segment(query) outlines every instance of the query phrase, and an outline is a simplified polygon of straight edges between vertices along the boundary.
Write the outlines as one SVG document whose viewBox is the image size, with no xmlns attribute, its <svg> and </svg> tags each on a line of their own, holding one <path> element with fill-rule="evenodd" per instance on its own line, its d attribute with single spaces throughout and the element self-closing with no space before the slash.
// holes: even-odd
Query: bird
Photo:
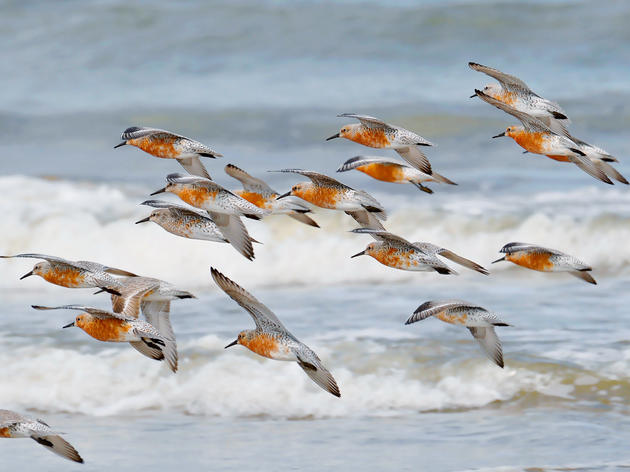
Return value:
<svg viewBox="0 0 630 472">
<path fill-rule="evenodd" d="M 165 130 L 154 128 L 133 126 L 126 129 L 121 136 L 122 142 L 113 147 L 116 148 L 126 145 L 134 146 L 152 155 L 160 158 L 175 159 L 191 174 L 196 175 L 210 179 L 209 173 L 201 162 L 200 157 L 206 157 L 215 158 L 223 156 L 207 146 L 199 142 L 183 136 Z"/>
<path fill-rule="evenodd" d="M 588 273 L 592 268 L 576 258 L 554 249 L 550 249 L 527 243 L 515 242 L 511 242 L 502 247 L 499 252 L 506 255 L 492 262 L 492 264 L 503 261 L 508 261 L 520 266 L 534 270 L 544 272 L 566 272 L 591 284 L 597 285 L 596 280 Z"/>
<path fill-rule="evenodd" d="M 201 177 L 184 175 L 176 173 L 167 175 L 167 186 L 151 194 L 152 196 L 163 192 L 171 192 L 193 207 L 207 211 L 210 217 L 215 223 L 223 235 L 242 255 L 251 260 L 255 257 L 252 244 L 253 240 L 249 235 L 245 226 L 239 216 L 243 216 L 253 219 L 260 219 L 265 215 L 270 214 L 269 210 L 259 208 L 251 203 L 210 180 Z"/>
<path fill-rule="evenodd" d="M 53 431 L 51 427 L 41 419 L 33 419 L 9 410 L 4 409 L 0 409 L 0 438 L 30 438 L 54 453 L 69 460 L 79 463 L 85 462 L 73 446 L 61 437 L 59 432 Z"/>
<path fill-rule="evenodd" d="M 593 145 L 573 136 L 568 132 L 564 135 L 576 144 L 579 150 L 586 154 L 593 164 L 609 177 L 614 179 L 621 183 L 628 185 L 629 181 L 609 163 L 614 162 L 618 162 L 618 159 L 600 147 Z"/>
<path fill-rule="evenodd" d="M 521 122 L 524 126 L 510 126 L 504 132 L 492 137 L 495 138 L 509 136 L 528 152 L 545 155 L 552 159 L 563 162 L 571 162 L 575 164 L 582 170 L 592 176 L 608 184 L 612 183 L 600 166 L 596 165 L 580 148 L 580 146 L 567 137 L 554 132 L 544 123 L 538 119 L 526 113 L 520 111 L 490 96 L 479 90 L 474 90 L 481 99 L 515 117 Z"/>
<path fill-rule="evenodd" d="M 350 257 L 352 258 L 367 254 L 382 264 L 396 269 L 414 271 L 435 271 L 443 275 L 458 274 L 441 260 L 436 256 L 441 256 L 470 269 L 485 275 L 490 274 L 484 267 L 453 252 L 430 243 L 418 242 L 411 243 L 403 238 L 388 232 L 369 228 L 360 228 L 350 231 L 354 233 L 371 235 L 377 242 L 370 243 L 365 250 Z"/>
<path fill-rule="evenodd" d="M 149 323 L 138 319 L 128 313 L 133 311 L 139 303 L 139 294 L 134 301 L 130 302 L 123 313 L 115 313 L 91 307 L 79 305 L 66 305 L 54 307 L 49 307 L 32 304 L 32 308 L 39 310 L 52 310 L 61 309 L 78 310 L 83 312 L 75 318 L 74 322 L 67 324 L 62 328 L 78 327 L 97 340 L 107 342 L 127 342 L 145 356 L 158 361 L 166 360 L 169 367 L 173 372 L 177 372 L 177 352 L 174 340 L 167 338 Z"/>
<path fill-rule="evenodd" d="M 476 71 L 482 72 L 497 80 L 500 85 L 493 84 L 486 85 L 483 89 L 483 93 L 520 111 L 537 118 L 549 127 L 555 133 L 563 135 L 567 132 L 567 127 L 571 122 L 566 113 L 558 103 L 545 99 L 535 93 L 520 79 L 512 75 L 506 74 L 496 69 L 473 62 L 469 62 L 469 67 Z M 477 97 L 475 93 L 471 98 Z"/>
<path fill-rule="evenodd" d="M 278 200 L 290 196 L 295 196 L 315 205 L 324 208 L 346 211 L 362 211 L 366 210 L 371 213 L 380 220 L 385 220 L 387 216 L 383 206 L 375 199 L 365 191 L 353 189 L 326 175 L 316 172 L 297 169 L 284 169 L 270 172 L 279 172 L 296 173 L 308 177 L 312 182 L 304 182 L 294 185 L 290 191 L 277 197 Z"/>
<path fill-rule="evenodd" d="M 268 358 L 283 361 L 295 361 L 316 384 L 336 397 L 341 397 L 340 391 L 335 380 L 332 375 L 323 365 L 317 354 L 291 334 L 273 312 L 248 292 L 214 268 L 211 268 L 211 273 L 215 282 L 225 293 L 250 314 L 257 328 L 246 330 L 240 332 L 236 340 L 229 344 L 225 348 L 240 344 L 258 355 Z"/>
<path fill-rule="evenodd" d="M 138 277 L 125 280 L 118 290 L 119 294 L 111 293 L 112 310 L 116 313 L 123 313 L 134 318 L 138 318 L 140 310 L 148 323 L 155 327 L 162 335 L 171 340 L 176 347 L 175 335 L 170 320 L 170 311 L 171 301 L 185 299 L 198 298 L 190 292 L 178 289 L 169 282 L 149 277 Z"/>
<path fill-rule="evenodd" d="M 203 212 L 187 207 L 157 200 L 148 200 L 140 203 L 155 208 L 148 217 L 135 222 L 137 224 L 148 222 L 154 222 L 170 233 L 185 238 L 203 240 L 226 243 L 229 242 L 222 234 L 215 222 L 208 216 L 207 212 Z"/>
<path fill-rule="evenodd" d="M 225 172 L 242 183 L 244 190 L 240 191 L 235 191 L 234 193 L 260 208 L 270 210 L 272 214 L 285 214 L 298 221 L 311 226 L 319 228 L 319 225 L 305 213 L 311 212 L 308 207 L 293 199 L 284 199 L 278 200 L 279 193 L 274 190 L 262 180 L 253 177 L 243 170 L 232 164 L 225 165 Z"/>
<path fill-rule="evenodd" d="M 21 277 L 20 280 L 33 275 L 38 275 L 48 282 L 59 286 L 71 288 L 101 288 L 106 286 L 115 291 L 120 281 L 111 275 L 116 275 L 126 277 L 136 277 L 136 274 L 116 268 L 103 265 L 95 262 L 85 261 L 71 261 L 59 257 L 41 254 L 24 253 L 11 256 L 0 256 L 0 258 L 28 258 L 43 259 L 44 261 L 36 264 L 31 271 Z"/>
<path fill-rule="evenodd" d="M 453 185 L 457 184 L 443 177 L 441 180 L 436 179 L 436 173 L 429 175 L 413 167 L 404 164 L 394 159 L 376 156 L 355 156 L 347 161 L 337 169 L 337 172 L 344 172 L 355 169 L 366 174 L 375 179 L 387 182 L 402 184 L 411 183 L 420 190 L 427 193 L 432 194 L 433 190 L 423 185 L 424 182 L 436 182 L 447 183 Z"/>
<path fill-rule="evenodd" d="M 479 343 L 487 356 L 500 367 L 504 367 L 502 348 L 501 343 L 495 332 L 494 326 L 510 326 L 493 313 L 480 306 L 463 301 L 455 300 L 446 300 L 444 301 L 428 301 L 419 306 L 410 317 L 406 320 L 405 325 L 417 322 L 433 316 L 447 323 L 466 326 Z"/>
<path fill-rule="evenodd" d="M 375 117 L 350 113 L 344 113 L 336 116 L 358 119 L 360 123 L 344 125 L 338 133 L 326 139 L 327 141 L 337 138 L 344 138 L 372 148 L 384 148 L 393 149 L 406 161 L 412 166 L 426 174 L 431 175 L 437 180 L 446 183 L 453 183 L 437 173 L 433 173 L 431 165 L 428 158 L 417 146 L 434 146 L 434 144 L 417 134 L 404 128 L 389 124 Z"/>
</svg>

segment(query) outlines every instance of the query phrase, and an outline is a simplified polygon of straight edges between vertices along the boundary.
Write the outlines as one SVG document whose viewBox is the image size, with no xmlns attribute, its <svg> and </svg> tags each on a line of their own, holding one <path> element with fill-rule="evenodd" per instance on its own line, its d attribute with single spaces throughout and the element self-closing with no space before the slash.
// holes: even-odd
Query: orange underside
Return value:
<svg viewBox="0 0 630 472">
<path fill-rule="evenodd" d="M 157 139 L 150 137 L 144 137 L 142 138 L 127 140 L 127 144 L 135 146 L 154 156 L 162 158 L 177 158 L 181 154 L 174 148 L 174 139 Z"/>
<path fill-rule="evenodd" d="M 533 270 L 542 271 L 551 271 L 553 267 L 553 264 L 550 260 L 550 255 L 537 253 L 536 254 L 520 253 L 506 255 L 506 260 L 510 261 L 516 264 Z"/>
<path fill-rule="evenodd" d="M 344 137 L 358 143 L 369 147 L 378 148 L 383 148 L 390 145 L 390 141 L 383 129 L 375 128 L 368 128 L 362 126 L 346 134 Z"/>
<path fill-rule="evenodd" d="M 79 270 L 70 268 L 65 269 L 53 268 L 41 275 L 48 282 L 61 286 L 71 288 L 81 287 L 85 277 Z"/>
<path fill-rule="evenodd" d="M 466 323 L 467 319 L 467 314 L 463 313 L 464 314 L 449 314 L 445 312 L 441 312 L 434 316 L 445 322 L 452 324 L 459 324 L 461 325 Z"/>
<path fill-rule="evenodd" d="M 269 358 L 273 358 L 272 355 L 273 353 L 278 351 L 278 341 L 273 337 L 266 334 L 259 334 L 253 338 L 249 340 L 245 337 L 241 338 L 240 343 L 252 351 L 262 356 Z"/>
<path fill-rule="evenodd" d="M 242 191 L 243 192 L 238 192 L 239 196 L 260 208 L 268 208 L 268 200 L 259 193 Z"/>
<path fill-rule="evenodd" d="M 101 341 L 107 341 L 114 342 L 121 341 L 125 333 L 129 331 L 131 327 L 126 321 L 117 319 L 93 319 L 89 321 L 78 323 L 77 326 L 84 330 L 88 334 L 92 337 Z"/>
<path fill-rule="evenodd" d="M 0 428 L 0 437 L 5 438 L 11 438 L 11 435 L 8 427 L 4 427 L 6 428 Z"/>
<path fill-rule="evenodd" d="M 384 265 L 395 268 L 403 269 L 418 265 L 417 261 L 412 261 L 410 257 L 413 251 L 402 253 L 393 248 L 388 248 L 386 249 L 369 250 L 368 254 Z"/>
<path fill-rule="evenodd" d="M 529 132 L 522 130 L 523 131 L 510 132 L 509 135 L 511 137 L 523 148 L 530 152 L 538 154 L 543 154 L 543 146 L 546 134 L 541 132 Z"/>
<path fill-rule="evenodd" d="M 509 92 L 504 92 L 504 93 L 496 95 L 494 98 L 508 105 L 512 105 L 517 101 L 517 97 L 516 94 Z"/>
<path fill-rule="evenodd" d="M 203 206 L 205 202 L 209 199 L 213 200 L 216 198 L 218 191 L 210 191 L 205 189 L 192 187 L 186 187 L 178 189 L 177 194 L 183 201 L 191 205 L 199 208 Z"/>
<path fill-rule="evenodd" d="M 326 187 L 310 187 L 293 193 L 295 195 L 313 204 L 324 208 L 335 209 L 340 192 L 340 191 L 334 188 Z"/>
<path fill-rule="evenodd" d="M 568 156 L 550 155 L 545 155 L 548 157 L 554 160 L 562 162 L 570 162 L 570 160 Z"/>
<path fill-rule="evenodd" d="M 391 164 L 373 163 L 357 167 L 357 170 L 366 174 L 376 179 L 387 182 L 398 183 L 404 182 L 404 172 L 401 166 Z"/>
</svg>

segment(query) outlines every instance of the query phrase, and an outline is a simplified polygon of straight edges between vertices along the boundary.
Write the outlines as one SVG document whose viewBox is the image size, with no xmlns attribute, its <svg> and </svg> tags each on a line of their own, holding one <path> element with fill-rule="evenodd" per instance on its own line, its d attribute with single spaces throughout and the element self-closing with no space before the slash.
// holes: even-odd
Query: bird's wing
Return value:
<svg viewBox="0 0 630 472">
<path fill-rule="evenodd" d="M 408 167 L 407 165 L 395 159 L 391 158 L 375 156 L 361 156 L 356 156 L 349 159 L 337 169 L 337 172 L 343 172 L 351 170 L 364 165 L 375 164 L 380 164 L 403 167 Z"/>
<path fill-rule="evenodd" d="M 19 414 L 9 410 L 0 409 L 0 428 L 4 428 L 14 424 L 20 422 L 27 420 L 26 418 Z"/>
<path fill-rule="evenodd" d="M 176 159 L 184 169 L 191 174 L 205 178 L 211 181 L 211 176 L 205 167 L 202 163 L 199 157 L 190 157 L 186 158 L 182 158 Z"/>
<path fill-rule="evenodd" d="M 258 329 L 267 329 L 271 328 L 280 331 L 289 333 L 274 313 L 252 295 L 214 268 L 211 269 L 212 276 L 216 284 L 229 296 L 251 315 Z"/>
<path fill-rule="evenodd" d="M 449 250 L 430 243 L 420 242 L 414 242 L 413 245 L 418 247 L 428 254 L 437 254 L 458 264 L 470 269 L 481 273 L 485 275 L 489 275 L 489 271 L 480 265 Z"/>
<path fill-rule="evenodd" d="M 262 180 L 254 177 L 238 167 L 232 164 L 225 165 L 225 172 L 232 177 L 240 181 L 245 191 L 264 194 L 271 193 L 271 194 L 275 193 L 271 187 Z"/>
<path fill-rule="evenodd" d="M 414 145 L 403 147 L 398 147 L 394 149 L 399 155 L 413 167 L 427 174 L 432 175 L 432 168 L 430 162 L 426 156 L 418 147 Z"/>
<path fill-rule="evenodd" d="M 469 67 L 477 71 L 482 72 L 499 81 L 503 88 L 509 91 L 518 91 L 525 92 L 529 94 L 535 95 L 527 85 L 527 84 L 515 76 L 504 73 L 496 69 L 472 62 L 469 62 Z"/>
<path fill-rule="evenodd" d="M 9 256 L 0 256 L 0 258 L 33 258 L 47 260 L 45 261 L 56 263 L 60 263 L 74 266 L 75 264 L 74 262 L 59 257 L 33 253 L 23 253 L 25 254 L 20 254 Z"/>
<path fill-rule="evenodd" d="M 385 242 L 392 242 L 408 246 L 413 246 L 413 244 L 401 237 L 391 233 L 385 231 L 377 230 L 369 228 L 359 228 L 351 230 L 354 233 L 363 234 L 367 234 L 371 235 L 374 239 Z"/>
<path fill-rule="evenodd" d="M 318 385 L 323 389 L 335 396 L 340 397 L 340 390 L 335 380 L 330 372 L 324 367 L 316 354 L 309 349 L 308 351 L 297 353 L 298 363 L 307 375 Z"/>
<path fill-rule="evenodd" d="M 355 211 L 345 211 L 346 214 L 350 216 L 358 222 L 363 228 L 367 228 L 379 231 L 385 231 L 385 229 L 381 222 L 373 213 L 366 210 L 357 210 Z"/>
<path fill-rule="evenodd" d="M 175 340 L 175 335 L 170 320 L 170 303 L 169 299 L 164 301 L 141 301 L 141 307 L 142 311 L 148 323 L 156 328 L 164 338 Z"/>
<path fill-rule="evenodd" d="M 406 320 L 405 324 L 409 324 L 420 321 L 444 311 L 453 309 L 466 310 L 464 309 L 487 311 L 482 307 L 459 300 L 437 300 L 433 301 L 428 301 L 419 306 L 414 312 L 413 315 Z"/>
<path fill-rule="evenodd" d="M 127 321 L 135 319 L 134 318 L 126 316 L 123 314 L 118 313 L 114 313 L 104 310 L 92 307 L 85 306 L 81 305 L 66 305 L 54 307 L 49 307 L 36 305 L 32 305 L 32 308 L 39 310 L 48 310 L 65 309 L 81 311 L 88 313 L 96 318 L 101 319 L 109 319 L 113 318 Z"/>
<path fill-rule="evenodd" d="M 496 334 L 494 327 L 490 326 L 491 327 L 467 327 L 475 339 L 478 341 L 486 355 L 499 366 L 503 369 L 504 365 L 501 342 Z"/>
<path fill-rule="evenodd" d="M 168 137 L 172 137 L 183 138 L 183 136 L 178 135 L 165 130 L 155 128 L 145 127 L 128 127 L 121 135 L 121 139 L 126 141 L 131 139 L 135 139 L 147 136 L 154 135 L 163 134 Z"/>
<path fill-rule="evenodd" d="M 250 236 L 244 224 L 239 216 L 213 212 L 208 212 L 211 218 L 215 223 L 218 229 L 226 240 L 240 253 L 249 260 L 254 260 L 253 240 Z"/>
<path fill-rule="evenodd" d="M 476 89 L 475 92 L 482 100 L 511 115 L 518 119 L 523 125 L 526 130 L 530 132 L 537 132 L 555 134 L 547 125 L 537 118 L 524 112 L 519 111 L 513 107 L 502 102 L 486 94 L 482 91 Z"/>
<path fill-rule="evenodd" d="M 141 301 L 146 295 L 159 287 L 159 280 L 142 277 L 137 277 L 122 281 L 122 285 L 116 288 L 120 295 L 111 294 L 112 308 L 115 313 L 121 313 L 127 317 L 137 319 L 139 315 Z"/>
<path fill-rule="evenodd" d="M 58 435 L 42 435 L 32 434 L 31 438 L 52 452 L 74 462 L 83 463 L 84 461 L 74 447 L 60 436 Z"/>
<path fill-rule="evenodd" d="M 343 113 L 336 116 L 340 117 L 344 117 L 353 118 L 358 120 L 364 125 L 368 127 L 392 127 L 380 119 L 367 115 L 363 115 L 351 113 Z"/>
<path fill-rule="evenodd" d="M 332 186 L 342 188 L 349 188 L 340 182 L 324 174 L 312 171 L 308 171 L 300 169 L 280 169 L 282 170 L 271 171 L 269 172 L 274 172 L 295 173 L 306 176 L 317 185 Z"/>
</svg>

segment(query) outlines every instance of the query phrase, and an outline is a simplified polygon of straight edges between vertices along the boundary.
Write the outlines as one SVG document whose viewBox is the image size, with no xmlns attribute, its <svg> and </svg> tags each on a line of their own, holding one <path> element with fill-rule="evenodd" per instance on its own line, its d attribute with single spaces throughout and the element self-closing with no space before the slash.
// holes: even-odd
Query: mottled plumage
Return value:
<svg viewBox="0 0 630 472">
<path fill-rule="evenodd" d="M 210 179 L 210 175 L 200 161 L 200 157 L 209 157 L 214 158 L 222 156 L 207 146 L 199 142 L 183 136 L 164 130 L 154 128 L 140 127 L 129 127 L 121 135 L 122 142 L 114 147 L 116 148 L 126 145 L 132 145 L 154 156 L 161 158 L 176 159 L 190 174 L 197 175 Z"/>
<path fill-rule="evenodd" d="M 527 268 L 543 272 L 566 272 L 587 282 L 593 284 L 597 283 L 593 277 L 588 273 L 592 268 L 586 264 L 574 257 L 554 249 L 550 249 L 527 243 L 513 242 L 505 245 L 499 252 L 505 254 L 505 256 L 493 262 L 508 261 Z"/>
<path fill-rule="evenodd" d="M 84 461 L 74 447 L 66 441 L 60 435 L 61 433 L 53 431 L 50 426 L 40 419 L 32 419 L 9 410 L 0 409 L 0 438 L 30 438 L 43 446 L 52 452 L 74 462 L 83 463 Z M 25 470 L 30 470 L 25 466 L 18 469 Z"/>
<path fill-rule="evenodd" d="M 212 267 L 211 271 L 213 279 L 220 288 L 252 316 L 256 326 L 256 330 L 246 330 L 239 333 L 238 338 L 226 347 L 241 344 L 257 354 L 272 359 L 286 361 L 295 361 L 316 384 L 333 395 L 340 397 L 340 392 L 336 382 L 329 371 L 324 367 L 316 353 L 289 332 L 273 312 L 248 292 L 218 271 Z"/>
<path fill-rule="evenodd" d="M 419 306 L 405 324 L 410 324 L 433 316 L 445 322 L 467 327 L 473 336 L 477 340 L 488 357 L 503 369 L 504 365 L 501 343 L 495 332 L 494 326 L 510 326 L 499 318 L 496 314 L 489 312 L 484 307 L 457 300 L 447 300 L 445 301 L 428 301 Z"/>
</svg>

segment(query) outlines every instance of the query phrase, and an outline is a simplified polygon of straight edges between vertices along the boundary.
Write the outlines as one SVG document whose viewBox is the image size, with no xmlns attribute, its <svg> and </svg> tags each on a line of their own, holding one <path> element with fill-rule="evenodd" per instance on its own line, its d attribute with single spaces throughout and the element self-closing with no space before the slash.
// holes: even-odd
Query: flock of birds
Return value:
<svg viewBox="0 0 630 472">
<path fill-rule="evenodd" d="M 310 180 L 296 184 L 287 192 L 281 195 L 260 179 L 229 163 L 225 168 L 226 173 L 241 182 L 244 190 L 230 191 L 213 181 L 200 158 L 222 156 L 202 143 L 164 130 L 133 126 L 122 133 L 122 142 L 114 147 L 134 146 L 156 157 L 177 160 L 189 174 L 169 174 L 166 186 L 151 194 L 173 193 L 190 206 L 149 199 L 142 203 L 155 209 L 137 223 L 154 222 L 170 233 L 186 238 L 228 243 L 250 261 L 254 258 L 253 240 L 240 217 L 258 220 L 270 214 L 284 214 L 312 227 L 320 227 L 309 215 L 311 208 L 304 201 L 318 207 L 344 211 L 361 225 L 352 232 L 371 236 L 375 241 L 353 257 L 366 255 L 391 268 L 414 271 L 434 271 L 445 275 L 456 274 L 443 258 L 484 275 L 490 274 L 484 267 L 445 248 L 426 242 L 411 242 L 387 231 L 383 225 L 386 215 L 384 207 L 367 192 L 349 187 L 327 175 L 299 169 L 285 169 L 276 171 L 303 175 Z M 170 305 L 173 300 L 196 298 L 193 294 L 164 281 L 93 262 L 76 261 L 40 254 L 25 253 L 1 258 L 33 258 L 41 260 L 23 278 L 36 275 L 53 284 L 71 288 L 97 288 L 111 296 L 112 310 L 76 305 L 32 307 L 41 310 L 69 309 L 82 312 L 67 327 L 78 327 L 97 340 L 107 342 L 127 342 L 146 357 L 167 363 L 172 372 L 177 372 L 178 360 L 176 340 L 170 321 Z M 522 80 L 494 69 L 471 62 L 469 66 L 494 78 L 500 82 L 475 91 L 475 96 L 517 118 L 524 126 L 511 126 L 497 136 L 509 136 L 528 152 L 575 164 L 590 175 L 610 185 L 613 179 L 625 184 L 629 182 L 609 163 L 618 161 L 604 150 L 573 137 L 567 130 L 569 119 L 560 106 L 535 94 Z M 355 169 L 381 181 L 400 184 L 409 183 L 428 193 L 434 192 L 425 185 L 429 183 L 457 184 L 434 171 L 422 148 L 434 145 L 416 133 L 366 115 L 342 114 L 359 122 L 345 125 L 329 139 L 344 138 L 369 147 L 395 150 L 406 162 L 385 157 L 359 156 L 349 159 L 337 171 L 344 172 Z M 260 355 L 271 359 L 296 362 L 315 383 L 333 395 L 340 397 L 339 387 L 316 353 L 290 333 L 274 313 L 244 289 L 213 267 L 210 272 L 216 284 L 254 319 L 255 329 L 243 330 L 228 347 L 239 344 Z M 495 332 L 495 326 L 508 326 L 498 315 L 472 303 L 456 300 L 433 300 L 421 304 L 405 324 L 410 324 L 433 316 L 445 322 L 466 327 L 490 359 L 500 367 L 504 366 L 501 343 Z M 569 255 L 532 244 L 514 242 L 505 245 L 500 251 L 504 256 L 493 262 L 508 261 L 523 267 L 544 272 L 567 272 L 591 284 L 596 284 L 588 265 Z M 76 450 L 42 420 L 31 419 L 7 410 L 0 410 L 0 438 L 31 438 L 52 451 L 72 461 L 84 462 Z"/>
</svg>

